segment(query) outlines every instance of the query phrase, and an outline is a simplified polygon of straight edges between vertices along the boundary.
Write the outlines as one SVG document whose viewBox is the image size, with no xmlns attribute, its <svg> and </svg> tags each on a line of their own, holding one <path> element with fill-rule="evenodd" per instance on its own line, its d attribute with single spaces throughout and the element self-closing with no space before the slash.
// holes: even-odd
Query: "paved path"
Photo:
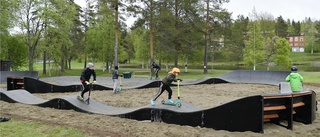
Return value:
<svg viewBox="0 0 320 137">
<path fill-rule="evenodd" d="M 62 85 L 80 84 L 80 77 L 78 76 L 60 76 L 56 77 L 51 77 L 41 78 L 38 80 L 53 84 Z M 134 78 L 126 79 L 122 78 L 122 81 L 123 85 L 128 86 L 140 85 L 140 84 L 149 82 L 152 81 L 148 78 Z M 113 81 L 111 77 L 97 77 L 97 84 L 98 84 L 111 87 L 113 86 Z M 92 81 L 92 78 L 91 79 Z"/>
</svg>

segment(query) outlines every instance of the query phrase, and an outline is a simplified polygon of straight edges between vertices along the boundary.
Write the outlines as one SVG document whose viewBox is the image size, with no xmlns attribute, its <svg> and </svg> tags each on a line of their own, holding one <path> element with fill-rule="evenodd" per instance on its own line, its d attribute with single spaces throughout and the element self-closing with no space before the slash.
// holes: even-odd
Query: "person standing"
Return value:
<svg viewBox="0 0 320 137">
<path fill-rule="evenodd" d="M 114 83 L 113 90 L 114 95 L 115 94 L 119 93 L 118 87 L 119 83 L 118 78 L 119 76 L 122 77 L 122 75 L 119 75 L 118 70 L 118 66 L 115 66 L 112 76 L 113 82 Z"/>
<path fill-rule="evenodd" d="M 303 78 L 298 72 L 297 74 L 297 70 L 298 70 L 296 66 L 292 66 L 291 69 L 291 73 L 287 76 L 285 80 L 287 81 L 285 82 L 290 82 L 290 86 L 292 91 L 294 92 L 298 92 L 302 90 L 302 86 Z"/>
<path fill-rule="evenodd" d="M 96 74 L 94 68 L 94 64 L 92 63 L 88 63 L 88 65 L 82 72 L 80 78 L 80 82 L 81 82 L 83 87 L 83 91 L 81 93 L 78 97 L 80 100 L 83 100 L 84 94 L 90 90 L 89 83 L 90 85 L 90 77 L 93 76 L 93 83 L 96 83 Z"/>
<path fill-rule="evenodd" d="M 157 64 L 154 62 L 151 64 L 151 67 L 155 69 L 154 72 L 156 74 L 156 78 L 154 79 L 158 79 L 158 72 L 161 70 L 161 66 Z M 152 77 L 151 76 L 151 78 L 152 78 Z"/>
<path fill-rule="evenodd" d="M 157 94 L 155 96 L 151 101 L 151 105 L 154 106 L 155 104 L 156 99 L 166 90 L 167 90 L 168 94 L 168 98 L 167 103 L 173 103 L 172 99 L 171 101 L 172 95 L 172 88 L 171 90 L 170 85 L 174 80 L 174 82 L 178 82 L 176 81 L 178 80 L 182 81 L 182 79 L 176 79 L 176 77 L 180 72 L 181 71 L 177 68 L 173 68 L 168 74 L 165 78 L 162 79 L 161 84 L 159 88 L 159 90 Z"/>
</svg>

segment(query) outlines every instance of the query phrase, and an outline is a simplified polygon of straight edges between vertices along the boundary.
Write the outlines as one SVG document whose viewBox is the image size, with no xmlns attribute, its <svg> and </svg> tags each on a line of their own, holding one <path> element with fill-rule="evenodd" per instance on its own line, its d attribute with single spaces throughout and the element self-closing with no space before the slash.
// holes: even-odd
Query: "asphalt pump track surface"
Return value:
<svg viewBox="0 0 320 137">
<path fill-rule="evenodd" d="M 240 131 L 244 131 L 263 132 L 264 114 L 264 105 L 264 95 L 258 95 L 246 97 L 223 104 L 222 105 L 204 110 L 201 110 L 195 106 L 183 102 L 181 107 L 160 104 L 160 103 L 153 106 L 149 105 L 140 107 L 130 108 L 122 108 L 110 106 L 90 99 L 90 104 L 87 104 L 77 99 L 76 95 L 73 95 L 49 100 L 45 100 L 32 95 L 30 91 L 22 89 L 6 91 L 1 88 L 0 93 L 1 100 L 12 103 L 20 103 L 45 107 L 70 110 L 71 109 L 82 112 L 107 115 L 138 120 L 146 120 L 157 121 L 174 124 L 196 126 L 212 128 L 219 130 Z M 249 83 L 279 85 L 290 72 L 286 71 L 255 71 L 237 70 L 217 78 L 204 78 L 188 83 L 183 84 L 185 85 L 208 84 L 227 83 Z M 305 103 L 310 105 L 310 109 L 314 109 L 314 102 L 315 95 L 314 91 L 305 91 L 308 99 L 300 99 L 298 100 L 310 101 Z M 157 87 L 160 81 L 151 81 L 151 82 L 137 86 L 129 87 L 126 89 L 135 88 L 142 88 Z M 39 81 L 40 85 L 44 83 L 50 86 L 40 86 L 40 89 L 47 88 L 51 88 L 51 92 L 55 92 L 52 84 Z M 31 79 L 33 84 L 25 81 L 25 85 L 37 86 L 35 80 L 27 77 L 27 81 Z M 311 113 L 311 116 L 305 119 L 311 119 L 307 123 L 313 119 L 315 114 Z M 59 87 L 63 89 L 64 85 Z M 99 88 L 103 89 L 103 85 Z M 283 96 L 281 95 L 273 95 L 276 96 Z M 293 95 L 290 95 L 293 99 Z M 280 103 L 276 101 L 275 103 Z"/>
</svg>

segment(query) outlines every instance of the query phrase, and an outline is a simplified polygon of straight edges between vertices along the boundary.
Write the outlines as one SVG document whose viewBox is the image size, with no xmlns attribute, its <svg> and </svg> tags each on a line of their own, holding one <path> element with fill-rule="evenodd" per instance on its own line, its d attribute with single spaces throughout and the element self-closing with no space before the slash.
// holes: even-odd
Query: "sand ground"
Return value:
<svg viewBox="0 0 320 137">
<path fill-rule="evenodd" d="M 50 125 L 72 127 L 79 129 L 85 132 L 85 136 L 94 136 L 101 137 L 112 136 L 119 137 L 117 136 L 154 137 L 162 137 L 166 136 L 171 137 L 222 137 L 257 136 L 273 136 L 314 137 L 320 137 L 320 110 L 316 112 L 316 119 L 312 124 L 306 125 L 295 121 L 293 125 L 293 130 L 289 130 L 283 127 L 269 123 L 265 123 L 263 134 L 251 132 L 231 132 L 223 130 L 215 130 L 210 128 L 206 128 L 176 125 L 157 122 L 143 121 L 139 121 L 103 115 L 97 114 L 90 114 L 78 112 L 71 110 L 61 110 L 50 108 L 45 108 L 17 103 L 8 103 L 0 100 L 0 115 L 10 117 L 13 119 L 38 122 Z M 180 86 L 181 96 L 181 101 L 188 103 L 203 109 L 214 107 L 227 102 L 244 97 L 254 95 L 280 93 L 278 86 L 254 84 L 232 84 L 211 84 L 184 86 Z M 108 105 L 119 107 L 138 107 L 150 104 L 150 100 L 156 93 L 159 88 L 149 88 L 147 89 L 141 89 L 123 90 L 118 94 L 113 94 L 111 90 L 105 91 L 92 91 L 91 98 Z M 33 94 L 39 98 L 48 99 L 76 94 L 80 94 L 80 92 L 70 92 L 66 93 L 57 93 Z M 304 83 L 304 89 L 314 90 L 317 94 L 317 101 L 320 102 L 320 84 Z M 172 86 L 173 92 L 173 98 L 177 98 L 177 88 Z M 129 86 L 136 83 L 125 80 L 123 86 Z M 165 91 L 157 101 L 168 98 Z M 141 80 L 130 79 L 136 82 Z M 318 108 L 320 108 L 320 103 L 318 103 Z M 47 79 L 48 83 L 51 80 Z M 53 81 L 50 82 L 57 83 Z"/>
</svg>

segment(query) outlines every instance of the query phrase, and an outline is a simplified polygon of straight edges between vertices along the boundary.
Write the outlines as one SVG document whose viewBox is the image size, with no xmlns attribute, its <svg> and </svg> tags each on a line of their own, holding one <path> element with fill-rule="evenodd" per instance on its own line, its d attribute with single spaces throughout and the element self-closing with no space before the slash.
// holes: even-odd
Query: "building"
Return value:
<svg viewBox="0 0 320 137">
<path fill-rule="evenodd" d="M 287 36 L 287 39 L 291 48 L 291 51 L 294 52 L 304 52 L 305 48 L 305 43 L 306 43 L 303 35 L 299 35 L 297 36 Z"/>
</svg>

